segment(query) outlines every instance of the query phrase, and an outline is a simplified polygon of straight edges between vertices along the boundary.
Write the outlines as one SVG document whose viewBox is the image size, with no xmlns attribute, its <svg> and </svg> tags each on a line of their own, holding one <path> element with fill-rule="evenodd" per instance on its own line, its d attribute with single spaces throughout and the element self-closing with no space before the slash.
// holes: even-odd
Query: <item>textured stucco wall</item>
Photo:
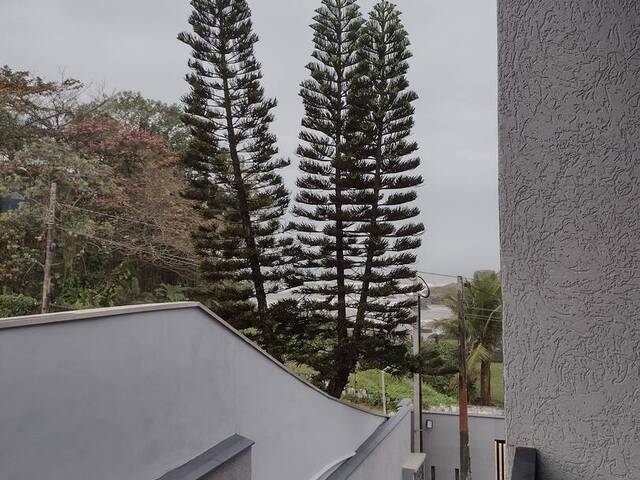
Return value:
<svg viewBox="0 0 640 480">
<path fill-rule="evenodd" d="M 311 478 L 325 465 L 355 450 L 384 420 L 328 398 L 285 371 L 204 311 L 195 308 L 137 313 L 79 321 L 0 330 L 0 480 L 31 480 L 44 477 L 48 480 L 152 480 L 189 461 L 235 433 L 256 441 L 252 449 L 252 480 L 303 480 Z"/>
<path fill-rule="evenodd" d="M 431 466 L 435 467 L 436 480 L 455 480 L 455 469 L 459 467 L 459 418 L 457 414 L 437 412 L 422 412 L 423 442 L 424 450 L 427 456 L 426 463 L 427 478 L 430 478 Z M 469 415 L 470 452 L 473 480 L 494 480 L 496 476 L 495 440 L 505 440 L 505 419 L 500 417 Z M 425 429 L 426 420 L 431 420 L 433 424 L 432 429 Z"/>
<path fill-rule="evenodd" d="M 540 450 L 543 480 L 640 479 L 640 24 L 640 2 L 633 0 L 499 0 L 499 49 L 500 191 L 502 266 L 504 289 L 504 322 L 507 440 L 511 446 L 533 446 Z"/>
</svg>

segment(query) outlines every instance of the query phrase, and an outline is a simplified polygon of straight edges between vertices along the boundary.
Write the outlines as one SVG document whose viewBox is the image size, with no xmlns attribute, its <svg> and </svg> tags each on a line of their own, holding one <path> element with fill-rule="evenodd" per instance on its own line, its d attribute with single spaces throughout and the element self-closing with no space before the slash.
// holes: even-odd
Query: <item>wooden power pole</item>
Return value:
<svg viewBox="0 0 640 480">
<path fill-rule="evenodd" d="M 44 275 L 42 293 L 42 313 L 48 313 L 50 308 L 51 282 L 51 278 L 52 268 L 55 250 L 55 210 L 57 199 L 57 184 L 53 182 L 50 189 L 50 198 L 49 207 L 47 215 L 47 229 L 46 246 L 44 270 Z"/>
<path fill-rule="evenodd" d="M 459 333 L 459 420 L 460 450 L 460 480 L 471 480 L 471 476 L 469 444 L 468 413 L 468 396 L 466 348 L 466 329 L 464 309 L 464 283 L 463 279 L 460 275 L 458 278 L 458 311 Z"/>
</svg>

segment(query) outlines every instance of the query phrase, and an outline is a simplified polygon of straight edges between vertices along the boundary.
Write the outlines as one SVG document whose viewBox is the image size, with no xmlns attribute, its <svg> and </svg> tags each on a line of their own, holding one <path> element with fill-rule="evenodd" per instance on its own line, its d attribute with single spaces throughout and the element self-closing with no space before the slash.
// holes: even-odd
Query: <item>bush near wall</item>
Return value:
<svg viewBox="0 0 640 480">
<path fill-rule="evenodd" d="M 19 295 L 7 294 L 2 294 L 0 297 L 0 318 L 10 317 L 33 314 L 38 312 L 39 301 L 34 298 L 20 294 Z"/>
</svg>

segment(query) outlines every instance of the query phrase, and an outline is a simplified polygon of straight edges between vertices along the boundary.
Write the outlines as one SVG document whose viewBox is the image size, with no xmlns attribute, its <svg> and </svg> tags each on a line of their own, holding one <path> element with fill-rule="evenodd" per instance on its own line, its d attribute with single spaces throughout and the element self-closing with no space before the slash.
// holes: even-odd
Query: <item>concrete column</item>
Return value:
<svg viewBox="0 0 640 480">
<path fill-rule="evenodd" d="M 499 49 L 500 195 L 502 270 L 505 296 L 504 321 L 507 441 L 509 445 L 538 448 L 543 478 L 553 480 L 640 479 L 640 3 L 635 0 L 499 0 Z"/>
</svg>

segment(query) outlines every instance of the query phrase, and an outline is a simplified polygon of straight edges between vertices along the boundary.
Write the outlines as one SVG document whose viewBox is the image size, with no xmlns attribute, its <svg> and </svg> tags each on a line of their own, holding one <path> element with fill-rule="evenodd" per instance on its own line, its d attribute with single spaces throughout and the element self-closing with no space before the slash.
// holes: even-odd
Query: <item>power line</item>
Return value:
<svg viewBox="0 0 640 480">
<path fill-rule="evenodd" d="M 115 215 L 97 211 L 77 206 L 61 203 L 57 202 L 60 206 L 98 215 L 130 223 L 133 223 L 142 225 L 157 229 L 170 231 L 176 233 L 182 234 L 185 232 L 183 230 L 173 229 L 169 227 L 164 227 L 159 225 L 146 222 L 138 220 Z"/>
<path fill-rule="evenodd" d="M 420 271 L 416 270 L 417 273 L 421 274 L 437 276 L 451 278 L 457 279 L 459 275 L 454 275 L 442 273 L 429 272 L 425 271 Z"/>
<path fill-rule="evenodd" d="M 500 305 L 493 309 L 486 308 L 482 308 L 471 306 L 468 307 L 467 310 L 476 311 L 481 311 L 492 313 L 498 312 L 497 311 L 502 308 L 502 305 Z"/>
<path fill-rule="evenodd" d="M 141 247 L 135 247 L 111 240 L 95 236 L 87 233 L 79 232 L 75 232 L 62 227 L 58 227 L 62 230 L 71 235 L 77 235 L 101 242 L 111 244 L 118 247 L 135 251 L 141 253 L 145 253 L 163 260 L 171 261 L 183 264 L 183 266 L 190 266 L 198 268 L 199 264 L 193 260 L 183 257 L 181 257 L 164 252 L 153 251 L 145 249 Z"/>
<path fill-rule="evenodd" d="M 471 320 L 488 321 L 498 323 L 502 323 L 504 322 L 500 319 L 495 319 L 486 317 L 465 315 L 465 320 Z M 423 323 L 430 323 L 435 322 L 452 320 L 456 320 L 454 316 L 440 320 L 436 320 L 426 321 Z"/>
<path fill-rule="evenodd" d="M 504 323 L 501 319 L 485 317 L 481 316 L 473 316 L 465 315 L 465 319 L 470 319 L 474 320 L 487 321 L 499 323 Z"/>
</svg>

